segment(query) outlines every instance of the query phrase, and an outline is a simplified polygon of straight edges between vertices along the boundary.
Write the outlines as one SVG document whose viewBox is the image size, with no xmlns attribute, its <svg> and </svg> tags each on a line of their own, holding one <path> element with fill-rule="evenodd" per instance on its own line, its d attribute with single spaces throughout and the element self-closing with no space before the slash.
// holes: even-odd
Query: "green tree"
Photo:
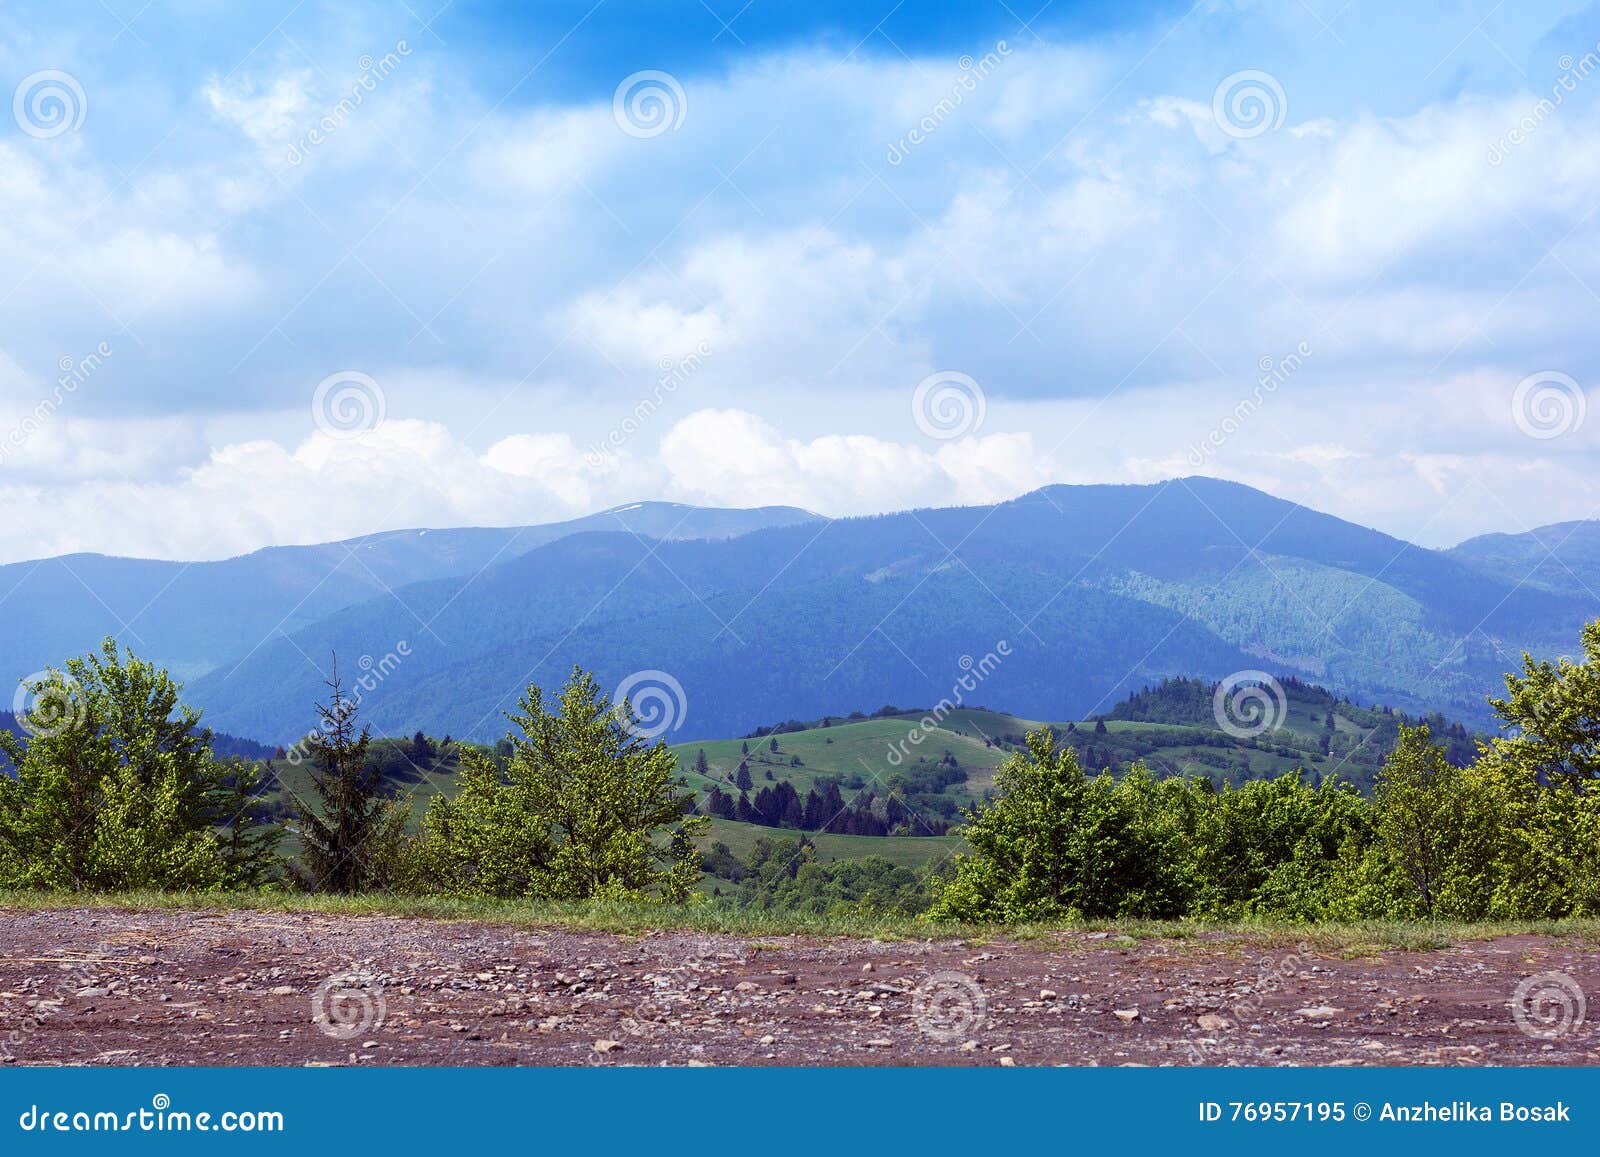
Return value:
<svg viewBox="0 0 1600 1157">
<path fill-rule="evenodd" d="M 252 761 L 237 758 L 221 763 L 214 807 L 220 822 L 218 830 L 225 862 L 230 865 L 230 885 L 248 888 L 258 888 L 278 880 L 282 866 L 278 847 L 284 835 L 283 827 L 271 817 L 264 797 L 270 772 Z"/>
<path fill-rule="evenodd" d="M 1372 809 L 1377 836 L 1391 861 L 1408 882 L 1415 896 L 1414 913 L 1430 919 L 1437 914 L 1463 821 L 1462 780 L 1459 770 L 1448 762 L 1444 747 L 1433 745 L 1429 727 L 1425 724 L 1415 727 L 1400 727 L 1398 743 L 1378 775 Z"/>
<path fill-rule="evenodd" d="M 33 706 L 22 718 L 23 736 L 0 731 L 0 746 L 12 774 L 0 769 L 0 883 L 12 886 L 81 890 L 158 889 L 210 889 L 259 882 L 271 872 L 271 841 L 253 808 L 242 805 L 259 790 L 253 776 L 243 779 L 213 757 L 210 731 L 199 726 L 199 713 L 179 703 L 180 686 L 162 669 L 123 651 L 108 637 L 98 653 L 68 660 L 63 669 L 49 671 L 27 689 Z"/>
<path fill-rule="evenodd" d="M 1191 858 L 1179 814 L 1168 806 L 1172 796 L 1185 790 L 1182 784 L 1157 783 L 1137 764 L 1120 785 L 1108 774 L 1088 778 L 1072 746 L 1057 747 L 1048 728 L 1028 734 L 1024 751 L 1011 754 L 996 772 L 997 798 L 968 811 L 963 833 L 974 854 L 957 856 L 954 877 L 944 886 L 931 914 L 937 919 L 1014 922 L 1072 916 L 1177 916 L 1186 910 Z"/>
<path fill-rule="evenodd" d="M 459 895 L 577 900 L 597 898 L 682 902 L 701 875 L 701 861 L 695 842 L 709 820 L 692 816 L 694 793 L 684 791 L 674 756 L 662 741 L 650 744 L 637 736 L 638 719 L 630 703 L 612 706 L 594 675 L 575 667 L 555 710 L 547 708 L 541 688 L 532 685 L 509 718 L 517 728 L 504 770 L 478 752 L 464 752 L 461 791 L 454 799 L 436 798 L 425 816 L 420 858 L 426 885 Z"/>
<path fill-rule="evenodd" d="M 1538 661 L 1524 654 L 1522 675 L 1506 674 L 1507 695 L 1489 700 L 1508 735 L 1494 742 L 1492 752 L 1496 759 L 1513 762 L 1546 783 L 1566 783 L 1585 789 L 1600 776 L 1600 619 L 1583 626 L 1580 640 L 1585 655 L 1580 663 L 1563 657 L 1554 662 Z"/>
<path fill-rule="evenodd" d="M 370 729 L 356 730 L 357 702 L 344 696 L 335 656 L 331 675 L 329 703 L 316 705 L 320 725 L 301 741 L 310 755 L 314 800 L 298 800 L 296 825 L 301 837 L 301 854 L 294 873 L 303 885 L 314 891 L 351 894 L 392 885 L 400 869 L 408 810 L 385 795 L 381 767 L 369 765 Z"/>
<path fill-rule="evenodd" d="M 1466 855 L 1459 885 L 1481 900 L 1484 915 L 1493 918 L 1546 918 L 1600 914 L 1600 724 L 1600 622 L 1587 623 L 1581 631 L 1581 660 L 1538 661 L 1525 654 L 1521 672 L 1506 675 L 1506 697 L 1490 700 L 1505 733 L 1482 746 L 1480 756 L 1466 774 L 1471 810 L 1464 828 Z"/>
<path fill-rule="evenodd" d="M 1352 787 L 1333 776 L 1314 786 L 1297 770 L 1272 778 L 1200 793 L 1197 786 L 1194 842 L 1199 888 L 1192 914 L 1223 919 L 1258 917 L 1297 920 L 1329 919 L 1329 907 L 1371 842 L 1369 805 Z"/>
</svg>

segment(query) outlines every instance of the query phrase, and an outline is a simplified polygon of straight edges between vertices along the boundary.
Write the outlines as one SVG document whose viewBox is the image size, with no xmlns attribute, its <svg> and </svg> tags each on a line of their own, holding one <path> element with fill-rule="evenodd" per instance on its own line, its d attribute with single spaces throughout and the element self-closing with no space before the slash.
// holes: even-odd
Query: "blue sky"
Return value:
<svg viewBox="0 0 1600 1157">
<path fill-rule="evenodd" d="M 1229 477 L 1426 543 L 1600 514 L 1600 414 L 1591 413 L 1600 282 L 1600 6 L 1578 3 L 1023 4 L 575 3 L 106 3 L 10 3 L 0 14 L 0 87 L 14 99 L 0 126 L 0 492 L 12 521 L 5 559 L 84 549 L 191 559 L 400 526 L 545 521 L 645 497 L 735 505 L 781 501 L 839 514 L 1002 498 L 1047 482 L 1143 482 L 1197 472 Z"/>
</svg>

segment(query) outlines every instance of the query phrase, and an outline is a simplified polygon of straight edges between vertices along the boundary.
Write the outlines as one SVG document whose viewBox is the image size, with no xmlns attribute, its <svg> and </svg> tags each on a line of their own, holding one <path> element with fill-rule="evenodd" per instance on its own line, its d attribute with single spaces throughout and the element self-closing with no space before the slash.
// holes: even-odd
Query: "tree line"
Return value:
<svg viewBox="0 0 1600 1157">
<path fill-rule="evenodd" d="M 748 904 L 927 913 L 930 919 L 1009 923 L 1069 918 L 1528 919 L 1600 915 L 1600 620 L 1583 627 L 1580 659 L 1525 660 L 1490 704 L 1502 727 L 1464 766 L 1424 723 L 1404 726 L 1368 797 L 1334 775 L 1309 782 L 1302 772 L 1220 788 L 1208 776 L 1160 778 L 1138 762 L 1119 775 L 1088 773 L 1077 750 L 1048 728 L 1035 732 L 998 768 L 994 797 L 965 811 L 959 830 L 969 849 L 939 876 L 915 878 L 885 862 L 822 865 L 809 839 L 766 842 L 743 864 L 714 846 L 712 862 Z M 291 888 L 338 893 L 389 891 L 472 897 L 687 902 L 702 888 L 701 840 L 708 826 L 665 743 L 641 740 L 630 704 L 612 704 L 593 675 L 576 668 L 557 696 L 531 685 L 508 716 L 513 732 L 494 749 L 462 744 L 456 792 L 435 797 L 418 817 L 394 797 L 335 670 L 315 727 L 302 742 L 306 780 L 286 824 L 271 816 L 259 763 L 221 756 L 167 672 L 106 642 L 98 653 L 70 660 L 28 688 L 36 706 L 22 734 L 0 734 L 0 887 L 97 891 Z M 833 784 L 805 799 L 785 782 L 745 804 L 770 825 L 822 830 L 852 810 Z M 723 815 L 732 798 L 718 789 L 701 810 Z M 908 817 L 875 805 L 864 814 L 903 825 Z"/>
<path fill-rule="evenodd" d="M 195 710 L 178 703 L 179 687 L 165 670 L 129 654 L 108 638 L 99 653 L 71 660 L 27 687 L 33 706 L 19 735 L 1 731 L 0 887 L 82 891 L 219 891 L 271 887 L 344 894 L 383 891 L 574 900 L 597 898 L 684 901 L 702 873 L 696 840 L 708 820 L 693 815 L 694 795 L 683 790 L 668 747 L 640 740 L 631 704 L 612 705 L 593 676 L 577 669 L 553 703 L 534 685 L 518 702 L 503 755 L 462 745 L 458 794 L 433 798 L 415 826 L 409 806 L 391 797 L 382 762 L 368 759 L 372 739 L 334 669 L 327 702 L 316 706 L 318 724 L 298 745 L 307 781 L 286 824 L 271 817 L 260 764 L 217 756 Z"/>
<path fill-rule="evenodd" d="M 933 919 L 1014 922 L 1076 917 L 1269 918 L 1299 921 L 1392 918 L 1471 920 L 1537 919 L 1600 915 L 1600 627 L 1600 620 L 1584 627 L 1582 660 L 1539 661 L 1525 655 L 1520 673 L 1506 675 L 1506 696 L 1489 700 L 1503 733 L 1480 744 L 1476 759 L 1457 767 L 1425 723 L 1404 727 L 1368 798 L 1334 776 L 1312 785 L 1300 773 L 1218 789 L 1205 777 L 1158 779 L 1140 764 L 1119 777 L 1087 774 L 1076 752 L 1040 730 L 998 770 L 996 799 L 969 811 L 963 833 L 969 846 L 930 911 Z"/>
</svg>

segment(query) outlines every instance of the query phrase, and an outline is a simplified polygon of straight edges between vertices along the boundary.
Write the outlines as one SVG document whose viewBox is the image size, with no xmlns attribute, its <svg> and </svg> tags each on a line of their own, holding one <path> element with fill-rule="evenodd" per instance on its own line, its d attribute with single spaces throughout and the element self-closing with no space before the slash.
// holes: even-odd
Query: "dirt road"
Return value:
<svg viewBox="0 0 1600 1157">
<path fill-rule="evenodd" d="M 1224 937 L 1136 942 L 1109 934 L 1066 933 L 1046 942 L 988 943 L 740 938 L 677 931 L 630 936 L 406 919 L 239 912 L 65 910 L 0 912 L 0 1062 L 13 1064 L 882 1065 L 1358 1064 L 1375 1065 L 1600 1064 L 1600 1014 L 1581 1024 L 1579 992 L 1600 993 L 1600 952 L 1550 938 L 1511 937 L 1426 952 L 1393 951 L 1350 961 L 1300 948 L 1255 948 Z"/>
</svg>

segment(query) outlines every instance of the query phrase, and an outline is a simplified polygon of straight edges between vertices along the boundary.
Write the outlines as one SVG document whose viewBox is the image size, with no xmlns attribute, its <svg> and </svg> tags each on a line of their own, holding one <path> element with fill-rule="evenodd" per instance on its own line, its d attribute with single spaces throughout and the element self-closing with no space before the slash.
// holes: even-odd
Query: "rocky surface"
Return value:
<svg viewBox="0 0 1600 1157">
<path fill-rule="evenodd" d="M 1579 991 L 1600 993 L 1600 953 L 1552 937 L 1509 937 L 1426 952 L 1391 951 L 1355 960 L 1317 954 L 1305 946 L 1268 948 L 1223 937 L 1136 941 L 1103 933 L 1073 933 L 1019 943 L 738 937 L 669 931 L 632 936 L 457 922 L 249 912 L 0 911 L 0 1064 L 55 1064 L 939 1065 L 1443 1065 L 1600 1063 L 1600 1031 L 1580 1019 Z"/>
</svg>

